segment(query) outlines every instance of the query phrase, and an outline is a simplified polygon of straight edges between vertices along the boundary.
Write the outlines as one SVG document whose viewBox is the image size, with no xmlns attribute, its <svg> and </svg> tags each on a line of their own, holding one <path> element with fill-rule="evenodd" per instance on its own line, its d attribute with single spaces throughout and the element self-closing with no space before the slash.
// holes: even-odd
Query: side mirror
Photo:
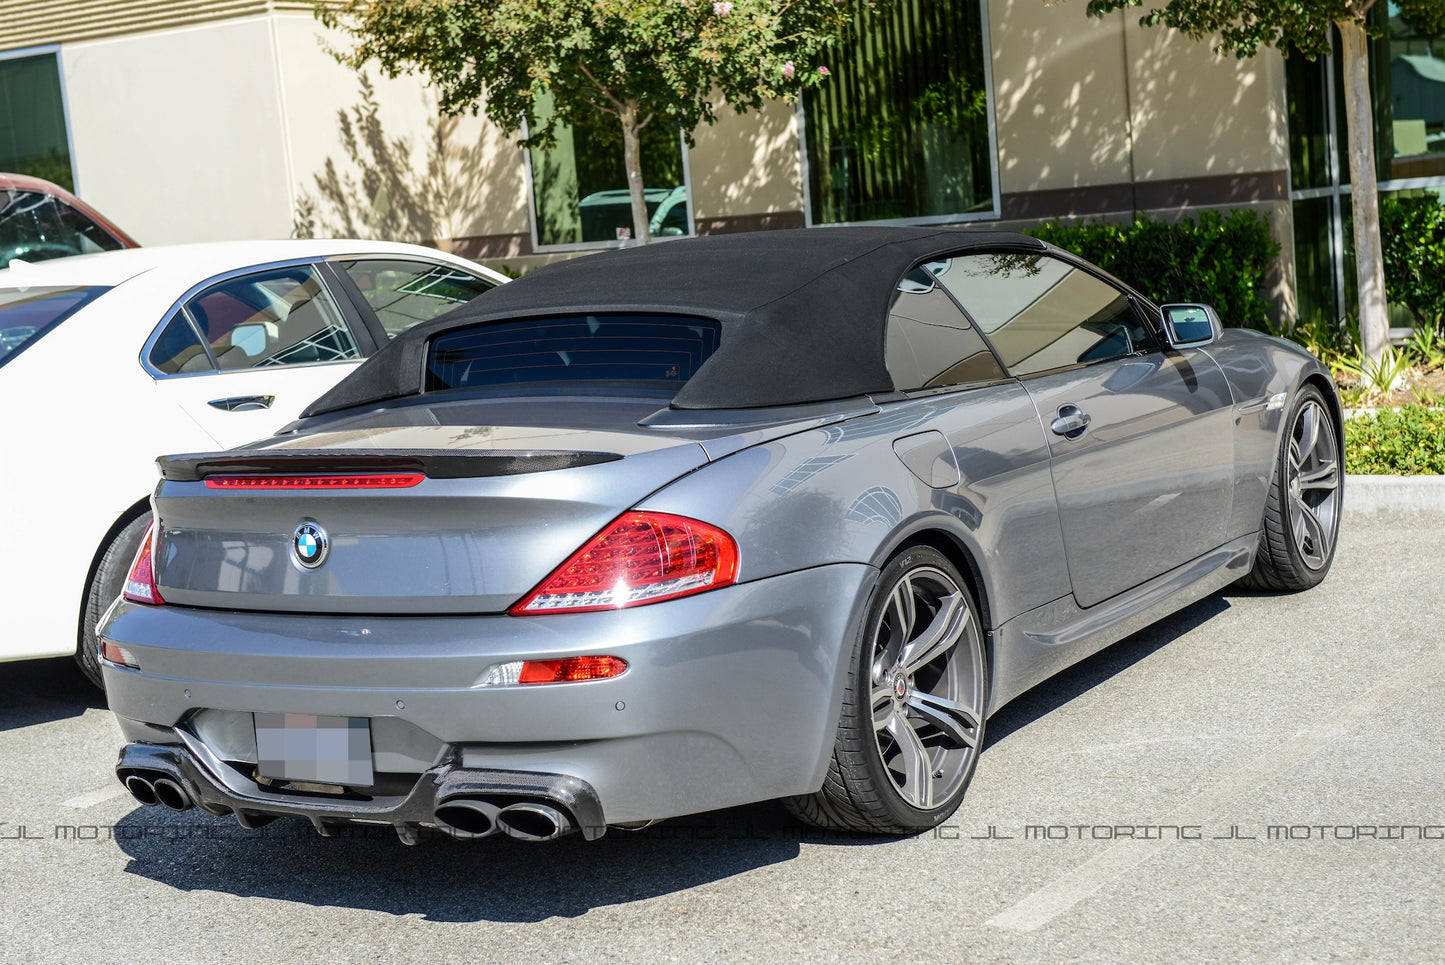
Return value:
<svg viewBox="0 0 1445 965">
<path fill-rule="evenodd" d="M 1222 325 L 1218 316 L 1211 306 L 1200 304 L 1167 304 L 1160 307 L 1165 338 L 1170 348 L 1177 349 L 1201 346 L 1209 344 L 1222 334 Z"/>
</svg>

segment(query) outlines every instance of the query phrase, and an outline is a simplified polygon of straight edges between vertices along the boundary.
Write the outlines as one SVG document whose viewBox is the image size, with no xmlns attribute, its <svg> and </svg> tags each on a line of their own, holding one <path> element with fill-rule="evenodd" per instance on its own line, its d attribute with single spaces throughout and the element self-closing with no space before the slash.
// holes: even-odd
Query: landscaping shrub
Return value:
<svg viewBox="0 0 1445 965">
<path fill-rule="evenodd" d="M 1130 225 L 1084 222 L 1068 226 L 1054 221 L 1030 231 L 1035 237 L 1083 256 L 1126 282 L 1157 302 L 1201 302 L 1213 305 L 1226 325 L 1270 330 L 1267 314 L 1270 303 L 1263 293 L 1267 270 L 1281 249 L 1271 236 L 1267 219 L 1251 210 L 1238 210 L 1226 215 L 1214 210 L 1204 210 L 1196 219 L 1188 217 L 1174 224 L 1139 217 Z"/>
<path fill-rule="evenodd" d="M 1445 474 L 1445 410 L 1408 404 L 1397 410 L 1383 409 L 1372 415 L 1362 415 L 1345 422 L 1346 472 L 1356 474 Z"/>
<path fill-rule="evenodd" d="M 1381 242 L 1383 247 L 1387 301 L 1406 307 L 1414 317 L 1415 327 L 1434 329 L 1445 320 L 1445 207 L 1431 194 L 1414 197 L 1389 197 L 1382 199 L 1380 207 Z"/>
</svg>

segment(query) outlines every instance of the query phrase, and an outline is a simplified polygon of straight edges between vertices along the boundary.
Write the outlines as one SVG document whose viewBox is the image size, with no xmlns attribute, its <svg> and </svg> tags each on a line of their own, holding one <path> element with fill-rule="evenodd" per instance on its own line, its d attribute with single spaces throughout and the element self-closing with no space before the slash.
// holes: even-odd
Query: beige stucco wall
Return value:
<svg viewBox="0 0 1445 965">
<path fill-rule="evenodd" d="M 1039 0 L 988 0 L 1000 162 L 1000 187 L 1003 194 L 1123 183 L 1230 174 L 1283 170 L 1286 166 L 1283 66 L 1279 55 L 1269 50 L 1248 61 L 1214 55 L 1208 42 L 1194 41 L 1172 30 L 1138 26 L 1138 7 L 1091 19 L 1077 0 L 1047 6 Z"/>
<path fill-rule="evenodd" d="M 1128 47 L 1130 62 L 1130 94 L 1134 123 L 1134 167 L 1137 180 L 1161 180 L 1214 175 L 1284 170 L 1288 164 L 1285 84 L 1283 58 L 1271 48 L 1248 60 L 1214 54 L 1211 42 L 1194 41 L 1174 30 L 1139 27 L 1137 10 L 1130 10 L 1118 29 Z"/>
<path fill-rule="evenodd" d="M 1124 60 L 1117 18 L 1102 21 L 1085 17 L 1081 1 L 1046 7 L 1042 0 L 988 0 L 995 109 L 998 134 L 1000 191 L 1005 194 L 1123 182 L 1129 179 Z"/>
<path fill-rule="evenodd" d="M 718 100 L 715 104 L 716 123 L 702 126 L 694 133 L 695 146 L 688 152 L 695 219 L 701 220 L 802 210 L 801 160 L 795 107 L 779 101 L 766 103 L 760 110 L 739 114 Z"/>
<path fill-rule="evenodd" d="M 290 230 L 290 199 L 285 178 L 276 176 L 287 165 L 268 20 L 264 17 L 62 46 L 61 51 L 78 183 L 84 197 L 144 244 L 285 236 Z"/>
<path fill-rule="evenodd" d="M 387 139 L 404 138 L 410 147 L 409 166 L 397 172 L 417 193 L 430 193 L 429 213 L 445 238 L 528 233 L 527 196 L 522 160 L 516 139 L 483 119 L 469 114 L 438 122 L 435 98 L 418 77 L 384 78 L 371 69 L 382 132 Z M 284 14 L 274 18 L 294 190 L 317 195 L 315 180 L 329 158 L 344 171 L 350 166 L 342 147 L 337 112 L 361 103 L 357 76 L 327 53 L 322 42 L 341 47 L 347 42 L 343 34 L 327 34 L 311 16 Z M 442 168 L 428 170 L 439 122 L 442 126 L 444 149 Z"/>
<path fill-rule="evenodd" d="M 309 14 L 286 13 L 61 45 L 77 176 L 82 194 L 145 245 L 289 236 L 300 193 L 319 197 L 315 181 L 330 157 L 342 175 L 357 173 L 343 149 L 337 114 L 361 102 L 356 74 L 338 64 L 321 44 L 322 29 Z M 429 146 L 436 139 L 435 100 L 418 77 L 386 79 L 372 73 L 384 137 L 405 139 L 411 151 L 397 172 L 417 191 L 429 194 L 429 206 L 443 238 L 528 233 L 524 171 L 514 137 L 470 114 L 443 123 L 446 147 L 442 167 L 429 169 Z M 337 234 L 338 217 L 323 208 L 318 219 L 319 234 Z M 356 195 L 351 208 L 363 235 L 369 200 Z"/>
</svg>

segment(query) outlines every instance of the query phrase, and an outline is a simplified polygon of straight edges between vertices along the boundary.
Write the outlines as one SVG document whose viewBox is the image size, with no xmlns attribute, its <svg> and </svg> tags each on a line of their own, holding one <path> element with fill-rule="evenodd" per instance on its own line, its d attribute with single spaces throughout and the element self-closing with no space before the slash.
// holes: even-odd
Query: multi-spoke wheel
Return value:
<svg viewBox="0 0 1445 965">
<path fill-rule="evenodd" d="M 1255 587 L 1278 590 L 1296 590 L 1310 588 L 1323 580 L 1333 559 L 1341 511 L 1343 474 L 1343 453 L 1333 416 L 1318 388 L 1307 385 L 1299 394 L 1289 416 L 1263 518 L 1259 549 L 1248 581 Z"/>
<path fill-rule="evenodd" d="M 908 833 L 936 826 L 956 809 L 975 768 L 983 734 L 987 689 L 987 671 L 976 605 L 955 567 L 940 553 L 929 547 L 912 547 L 900 554 L 884 569 L 857 642 L 841 714 L 834 754 L 822 791 L 787 802 L 795 816 L 818 826 L 887 833 Z"/>
</svg>

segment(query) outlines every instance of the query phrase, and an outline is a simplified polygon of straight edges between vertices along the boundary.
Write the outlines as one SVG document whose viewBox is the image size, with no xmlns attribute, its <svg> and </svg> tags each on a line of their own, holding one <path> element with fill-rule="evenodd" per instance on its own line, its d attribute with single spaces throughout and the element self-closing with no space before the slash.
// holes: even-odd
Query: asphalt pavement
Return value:
<svg viewBox="0 0 1445 965">
<path fill-rule="evenodd" d="M 497 838 L 465 843 L 434 836 L 408 848 L 384 828 L 323 840 L 302 822 L 283 821 L 245 832 L 232 819 L 135 806 L 111 775 L 121 735 L 100 700 L 65 660 L 0 664 L 0 961 L 34 963 L 143 962 L 757 961 L 962 960 L 1075 961 L 1350 960 L 1439 961 L 1445 938 L 1445 634 L 1439 623 L 1445 586 L 1445 511 L 1376 511 L 1367 499 L 1347 514 L 1334 570 L 1319 589 L 1292 596 L 1226 591 L 1122 642 L 1018 699 L 989 721 L 988 746 L 961 810 L 937 832 L 905 839 L 824 835 L 797 827 L 772 803 L 667 822 L 646 830 L 534 846 Z"/>
</svg>

